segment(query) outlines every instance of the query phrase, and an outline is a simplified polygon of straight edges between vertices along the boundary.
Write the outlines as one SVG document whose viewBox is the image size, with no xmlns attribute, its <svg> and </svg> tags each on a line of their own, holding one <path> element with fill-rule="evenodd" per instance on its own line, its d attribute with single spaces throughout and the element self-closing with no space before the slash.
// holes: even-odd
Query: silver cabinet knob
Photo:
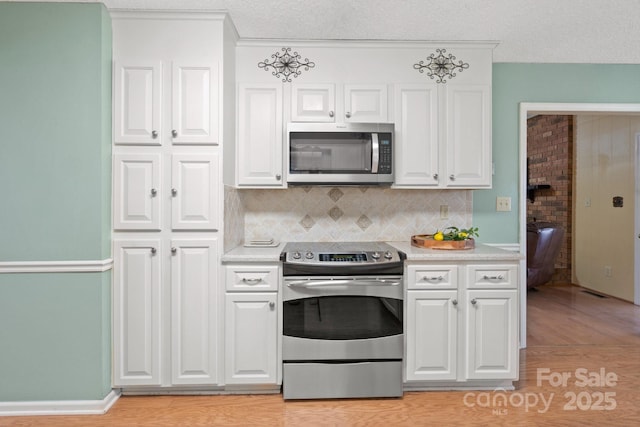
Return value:
<svg viewBox="0 0 640 427">
<path fill-rule="evenodd" d="M 437 181 L 439 176 L 437 173 L 435 174 L 433 174 L 433 179 Z"/>
<path fill-rule="evenodd" d="M 153 247 L 150 250 L 151 254 L 154 255 L 157 253 L 157 249 Z"/>
<path fill-rule="evenodd" d="M 281 176 L 280 174 L 276 174 L 275 176 L 276 180 L 280 181 L 282 177 Z"/>
<path fill-rule="evenodd" d="M 171 248 L 171 252 L 174 256 L 177 252 L 177 248 L 176 247 L 173 247 Z"/>
<path fill-rule="evenodd" d="M 158 132 L 155 130 L 154 129 L 151 133 L 151 135 L 153 139 L 157 139 L 158 135 Z"/>
<path fill-rule="evenodd" d="M 458 303 L 457 299 L 453 299 L 452 302 L 453 305 L 456 306 L 458 305 Z"/>
<path fill-rule="evenodd" d="M 329 117 L 333 118 L 334 116 L 334 111 L 329 111 L 328 116 L 329 114 Z"/>
<path fill-rule="evenodd" d="M 449 178 L 451 181 L 455 181 L 455 175 L 451 174 L 449 177 Z"/>
<path fill-rule="evenodd" d="M 475 298 L 471 300 L 471 304 L 474 305 L 478 304 L 477 303 L 477 301 Z"/>
<path fill-rule="evenodd" d="M 176 196 L 177 194 L 177 189 L 173 188 L 172 188 L 171 192 L 172 196 Z"/>
<path fill-rule="evenodd" d="M 275 307 L 275 303 L 273 302 L 269 302 L 269 308 L 273 310 Z"/>
<path fill-rule="evenodd" d="M 154 188 L 152 188 L 150 192 L 152 197 L 155 197 L 157 194 L 157 190 Z"/>
<path fill-rule="evenodd" d="M 171 131 L 171 134 L 173 138 L 176 138 L 178 135 L 177 129 L 176 131 L 175 129 Z"/>
<path fill-rule="evenodd" d="M 351 118 L 351 114 L 350 112 L 346 112 L 345 116 L 347 117 L 345 118 Z"/>
</svg>

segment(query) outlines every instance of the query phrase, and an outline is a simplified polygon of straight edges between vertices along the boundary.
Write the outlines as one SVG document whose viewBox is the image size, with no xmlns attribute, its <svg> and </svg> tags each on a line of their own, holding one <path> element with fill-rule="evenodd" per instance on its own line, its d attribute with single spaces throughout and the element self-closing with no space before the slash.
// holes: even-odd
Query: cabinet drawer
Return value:
<svg viewBox="0 0 640 427">
<path fill-rule="evenodd" d="M 467 268 L 467 287 L 472 288 L 498 289 L 513 288 L 517 288 L 518 278 L 518 265 L 501 265 L 489 264 L 487 265 L 469 265 Z"/>
<path fill-rule="evenodd" d="M 274 265 L 270 266 L 255 266 L 226 266 L 226 278 L 225 282 L 227 291 L 277 291 L 279 287 L 278 283 L 279 281 L 278 266 Z"/>
<path fill-rule="evenodd" d="M 457 272 L 458 270 L 456 265 L 434 265 L 432 266 L 409 266 L 407 271 L 408 273 L 408 289 L 456 289 L 458 281 L 457 278 Z"/>
</svg>

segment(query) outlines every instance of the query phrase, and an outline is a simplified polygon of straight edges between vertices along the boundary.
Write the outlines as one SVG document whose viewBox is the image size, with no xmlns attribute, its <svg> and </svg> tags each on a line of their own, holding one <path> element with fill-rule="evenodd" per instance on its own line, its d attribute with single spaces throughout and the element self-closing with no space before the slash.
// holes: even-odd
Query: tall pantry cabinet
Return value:
<svg viewBox="0 0 640 427">
<path fill-rule="evenodd" d="M 114 256 L 113 317 L 113 385 L 128 390 L 173 387 L 196 388 L 218 386 L 223 382 L 221 354 L 224 286 L 220 264 L 223 224 L 222 143 L 233 138 L 234 120 L 232 115 L 223 118 L 223 110 L 235 111 L 234 51 L 237 35 L 228 17 L 218 13 L 146 12 L 112 11 L 113 33 L 113 123 L 113 252 Z"/>
</svg>

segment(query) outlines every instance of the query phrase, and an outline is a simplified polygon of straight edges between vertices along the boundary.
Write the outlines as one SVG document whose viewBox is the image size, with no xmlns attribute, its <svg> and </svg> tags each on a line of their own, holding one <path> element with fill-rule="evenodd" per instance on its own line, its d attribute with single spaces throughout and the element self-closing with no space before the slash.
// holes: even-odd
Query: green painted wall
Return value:
<svg viewBox="0 0 640 427">
<path fill-rule="evenodd" d="M 53 260 L 97 260 L 109 257 L 109 210 L 110 154 L 111 92 L 111 32 L 108 11 L 100 4 L 42 3 L 0 3 L 0 168 L 0 181 L 4 186 L 2 208 L 0 212 L 0 261 Z"/>
<path fill-rule="evenodd" d="M 102 4 L 42 3 L 0 3 L 0 165 L 0 181 L 4 186 L 0 217 L 0 261 L 49 261 L 102 260 L 110 257 L 111 141 L 111 28 L 109 13 Z M 103 399 L 111 389 L 111 272 L 92 273 L 0 274 L 0 401 L 73 400 Z"/>
<path fill-rule="evenodd" d="M 640 65 L 584 64 L 550 64 L 496 63 L 493 67 L 493 159 L 495 165 L 495 174 L 493 178 L 493 188 L 489 190 L 476 190 L 473 194 L 473 211 L 474 225 L 480 228 L 481 241 L 487 243 L 517 243 L 519 239 L 519 214 L 518 210 L 519 178 L 519 103 L 524 102 L 612 103 L 640 103 Z M 511 196 L 513 209 L 511 212 L 495 212 L 496 196 Z"/>
</svg>

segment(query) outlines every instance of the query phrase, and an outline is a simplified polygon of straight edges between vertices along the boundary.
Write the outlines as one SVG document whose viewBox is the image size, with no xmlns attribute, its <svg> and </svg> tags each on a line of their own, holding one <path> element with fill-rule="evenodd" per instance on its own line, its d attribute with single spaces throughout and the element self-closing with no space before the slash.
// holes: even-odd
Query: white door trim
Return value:
<svg viewBox="0 0 640 427">
<path fill-rule="evenodd" d="M 635 230 L 634 234 L 635 238 L 634 251 L 635 255 L 634 260 L 634 305 L 640 305 L 640 133 L 636 133 L 635 156 L 635 208 L 634 216 L 635 218 Z"/>
<path fill-rule="evenodd" d="M 519 233 L 520 251 L 525 257 L 521 263 L 520 284 L 520 342 L 521 348 L 526 348 L 526 321 L 527 317 L 526 306 L 527 288 L 526 279 L 526 185 L 527 131 L 527 118 L 529 114 L 546 114 L 550 115 L 585 114 L 601 113 L 610 114 L 640 114 L 640 104 L 632 103 L 538 103 L 521 102 L 520 106 L 519 125 L 519 206 Z M 636 271 L 635 303 L 638 304 L 640 299 L 638 271 Z M 639 255 L 636 245 L 636 260 Z M 638 199 L 636 195 L 636 206 L 638 206 Z M 636 175 L 639 170 L 636 166 Z"/>
</svg>

